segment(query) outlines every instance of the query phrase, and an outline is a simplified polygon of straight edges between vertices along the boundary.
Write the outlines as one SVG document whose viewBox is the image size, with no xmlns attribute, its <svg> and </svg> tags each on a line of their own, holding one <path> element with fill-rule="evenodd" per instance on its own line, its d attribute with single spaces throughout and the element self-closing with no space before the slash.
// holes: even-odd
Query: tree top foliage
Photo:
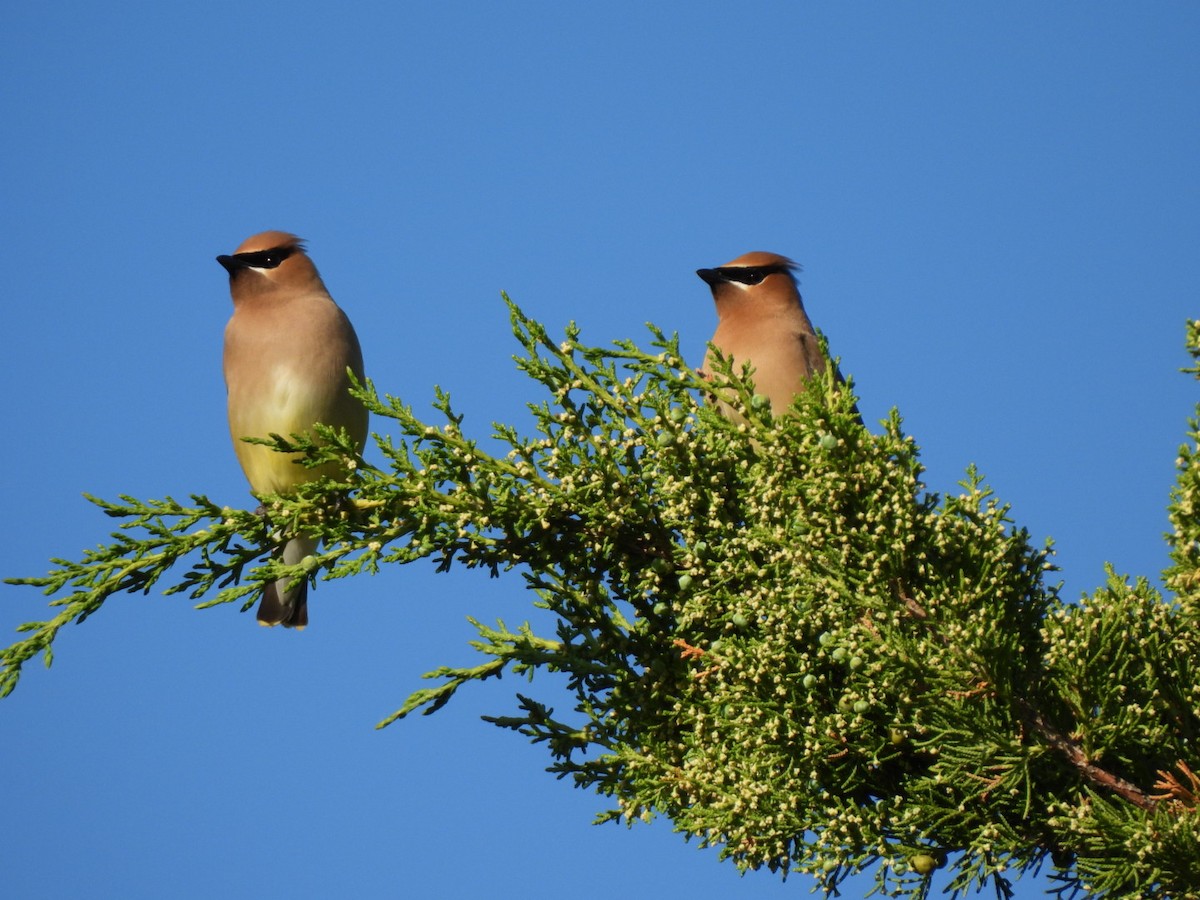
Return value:
<svg viewBox="0 0 1200 900">
<path fill-rule="evenodd" d="M 251 607 L 263 583 L 282 576 L 340 578 L 425 559 L 520 577 L 557 623 L 552 634 L 473 619 L 481 662 L 468 668 L 442 667 L 384 723 L 442 708 L 462 685 L 509 673 L 563 679 L 575 706 L 565 713 L 522 693 L 516 709 L 487 719 L 547 747 L 551 772 L 610 799 L 608 818 L 634 822 L 658 815 L 742 868 L 804 874 L 829 894 L 853 872 L 871 870 L 889 895 L 924 898 L 936 884 L 957 896 L 988 884 L 1004 897 L 1014 876 L 1046 865 L 1063 895 L 1200 897 L 1200 782 L 1196 743 L 1200 730 L 1200 422 L 1193 420 L 1171 505 L 1169 603 L 1145 580 L 1117 576 L 1080 602 L 1065 602 L 1049 582 L 1051 547 L 1036 546 L 972 469 L 956 493 L 939 496 L 924 486 L 917 447 L 894 410 L 876 434 L 859 421 L 852 391 L 829 365 L 779 418 L 726 361 L 707 382 L 683 363 L 676 341 L 653 329 L 649 353 L 624 340 L 604 349 L 585 345 L 573 324 L 559 342 L 510 303 L 520 368 L 542 388 L 531 436 L 497 423 L 490 436 L 469 437 L 447 394 L 437 391 L 435 425 L 367 382 L 356 392 L 375 416 L 380 466 L 357 457 L 346 437 L 323 429 L 317 441 L 280 437 L 268 442 L 313 464 L 353 457 L 352 479 L 306 485 L 294 496 L 264 498 L 266 516 L 217 506 L 198 494 L 190 502 L 91 499 L 122 522 L 111 542 L 25 582 L 54 596 L 55 617 L 21 627 L 28 636 L 0 653 L 0 696 L 13 690 L 24 662 L 41 653 L 48 665 L 58 628 L 93 614 L 116 592 L 147 592 L 172 572 L 163 592 L 187 594 L 203 607 L 232 602 Z M 321 535 L 323 550 L 294 567 L 271 558 L 288 533 Z M 744 411 L 746 422 L 733 424 L 697 398 L 710 393 Z M 1200 322 L 1191 322 L 1187 341 L 1200 377 Z"/>
</svg>

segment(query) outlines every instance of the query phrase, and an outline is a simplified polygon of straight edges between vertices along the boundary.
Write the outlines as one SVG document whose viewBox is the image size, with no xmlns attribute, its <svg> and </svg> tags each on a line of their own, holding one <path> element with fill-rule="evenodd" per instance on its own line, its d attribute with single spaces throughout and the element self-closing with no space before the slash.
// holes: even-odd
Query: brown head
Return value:
<svg viewBox="0 0 1200 900">
<path fill-rule="evenodd" d="M 307 292 L 314 290 L 326 291 L 315 266 L 305 252 L 304 240 L 293 234 L 271 229 L 249 237 L 230 255 L 222 255 L 215 258 L 229 272 L 231 292 L 235 304 L 245 298 L 281 291 Z"/>
<path fill-rule="evenodd" d="M 774 309 L 781 311 L 802 305 L 794 274 L 800 267 L 792 260 L 779 254 L 763 251 L 751 251 L 719 267 L 697 270 L 697 275 L 709 285 L 716 303 L 719 317 L 734 308 L 750 303 L 764 312 Z"/>
</svg>

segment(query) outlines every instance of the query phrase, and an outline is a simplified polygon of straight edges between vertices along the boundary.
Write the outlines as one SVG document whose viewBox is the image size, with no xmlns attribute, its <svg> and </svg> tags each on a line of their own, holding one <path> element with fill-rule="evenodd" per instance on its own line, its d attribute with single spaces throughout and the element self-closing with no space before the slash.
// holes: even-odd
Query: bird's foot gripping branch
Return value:
<svg viewBox="0 0 1200 900">
<path fill-rule="evenodd" d="M 1166 574 L 1179 604 L 1166 604 L 1147 582 L 1116 578 L 1080 604 L 1063 602 L 1046 582 L 1049 548 L 1035 546 L 972 472 L 956 494 L 940 497 L 925 490 L 916 447 L 893 414 L 874 435 L 858 423 L 852 394 L 828 365 L 782 418 L 719 363 L 710 382 L 699 379 L 658 331 L 648 354 L 625 342 L 603 350 L 583 345 L 574 326 L 559 343 L 512 306 L 521 369 L 543 390 L 528 438 L 509 425 L 472 439 L 441 392 L 434 425 L 366 383 L 358 393 L 381 423 L 380 467 L 357 460 L 352 480 L 308 484 L 294 497 L 268 498 L 268 519 L 194 500 L 100 504 L 124 523 L 111 543 L 28 582 L 56 595 L 57 617 L 23 627 L 29 637 L 4 651 L 3 691 L 11 691 L 24 661 L 49 649 L 61 625 L 94 614 L 112 593 L 150 590 L 178 563 L 184 573 L 166 587 L 204 602 L 251 605 L 263 583 L 282 577 L 340 578 L 423 559 L 504 573 L 515 570 L 558 623 L 553 634 L 474 621 L 480 664 L 429 673 L 439 683 L 416 693 L 387 721 L 440 708 L 465 683 L 513 672 L 564 678 L 575 708 L 561 714 L 530 695 L 492 721 L 547 745 L 553 772 L 611 798 L 610 818 L 669 817 L 678 829 L 745 867 L 807 873 L 829 891 L 851 872 L 873 868 L 882 887 L 922 898 L 936 881 L 960 894 L 990 882 L 1003 895 L 1013 874 L 1045 863 L 1067 889 L 1083 886 L 1100 896 L 1195 896 L 1200 870 L 1196 740 L 1200 727 L 1196 425 L 1182 457 L 1173 508 L 1175 567 Z M 322 536 L 324 550 L 291 567 L 267 557 L 281 530 Z M 355 455 L 349 438 L 322 431 L 319 442 L 277 443 L 316 464 Z M 733 424 L 694 399 L 703 390 L 745 413 L 745 424 Z M 1200 354 L 1200 326 L 1191 327 L 1191 347 Z"/>
</svg>

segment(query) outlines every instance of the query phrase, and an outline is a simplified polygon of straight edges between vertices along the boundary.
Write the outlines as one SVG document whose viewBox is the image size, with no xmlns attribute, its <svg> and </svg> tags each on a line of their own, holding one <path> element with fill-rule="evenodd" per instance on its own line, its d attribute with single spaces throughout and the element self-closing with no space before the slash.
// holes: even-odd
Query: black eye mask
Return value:
<svg viewBox="0 0 1200 900">
<path fill-rule="evenodd" d="M 296 248 L 292 247 L 280 247 L 266 250 L 234 254 L 231 258 L 242 267 L 268 269 L 277 267 L 286 259 L 294 253 Z"/>
<path fill-rule="evenodd" d="M 774 264 L 763 266 L 729 267 L 722 267 L 712 270 L 725 280 L 748 285 L 756 285 L 762 283 L 771 274 L 788 272 L 788 267 L 780 264 Z"/>
<path fill-rule="evenodd" d="M 791 276 L 792 266 L 786 263 L 774 263 L 760 266 L 730 266 L 697 270 L 697 275 L 713 288 L 722 283 L 736 283 L 752 286 L 760 284 L 770 275 L 780 273 Z"/>
</svg>

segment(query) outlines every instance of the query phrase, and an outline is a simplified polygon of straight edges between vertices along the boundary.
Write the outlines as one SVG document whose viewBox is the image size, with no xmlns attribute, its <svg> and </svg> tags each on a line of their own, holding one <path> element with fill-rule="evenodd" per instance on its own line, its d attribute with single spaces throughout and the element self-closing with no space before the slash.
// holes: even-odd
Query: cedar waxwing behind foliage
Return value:
<svg viewBox="0 0 1200 900">
<path fill-rule="evenodd" d="M 361 450 L 367 434 L 368 412 L 349 392 L 348 367 L 362 380 L 364 371 L 359 343 L 350 321 L 332 299 L 298 236 L 269 230 L 249 238 L 231 255 L 217 256 L 217 261 L 228 271 L 234 311 L 224 333 L 224 375 L 227 388 L 229 427 L 238 459 L 254 494 L 283 493 L 324 476 L 341 478 L 346 474 L 336 463 L 309 469 L 299 463 L 296 454 L 284 454 L 262 445 L 244 442 L 243 437 L 309 435 L 315 423 L 347 430 Z M 307 578 L 290 587 L 287 578 L 266 585 L 257 615 L 260 624 L 302 628 L 307 624 Z M 316 550 L 318 540 L 299 535 L 289 540 L 283 551 L 282 561 L 294 565 Z"/>
<path fill-rule="evenodd" d="M 775 253 L 755 251 L 743 255 L 717 268 L 701 269 L 696 272 L 711 288 L 718 316 L 718 326 L 710 342 L 725 356 L 732 359 L 734 374 L 745 364 L 751 365 L 755 392 L 768 398 L 774 415 L 784 413 L 798 392 L 803 391 L 805 380 L 826 367 L 816 332 L 805 311 L 793 274 L 799 267 L 791 260 Z M 718 406 L 726 417 L 741 422 L 742 416 L 722 402 Z M 706 351 L 703 372 L 711 376 L 710 355 Z"/>
</svg>

